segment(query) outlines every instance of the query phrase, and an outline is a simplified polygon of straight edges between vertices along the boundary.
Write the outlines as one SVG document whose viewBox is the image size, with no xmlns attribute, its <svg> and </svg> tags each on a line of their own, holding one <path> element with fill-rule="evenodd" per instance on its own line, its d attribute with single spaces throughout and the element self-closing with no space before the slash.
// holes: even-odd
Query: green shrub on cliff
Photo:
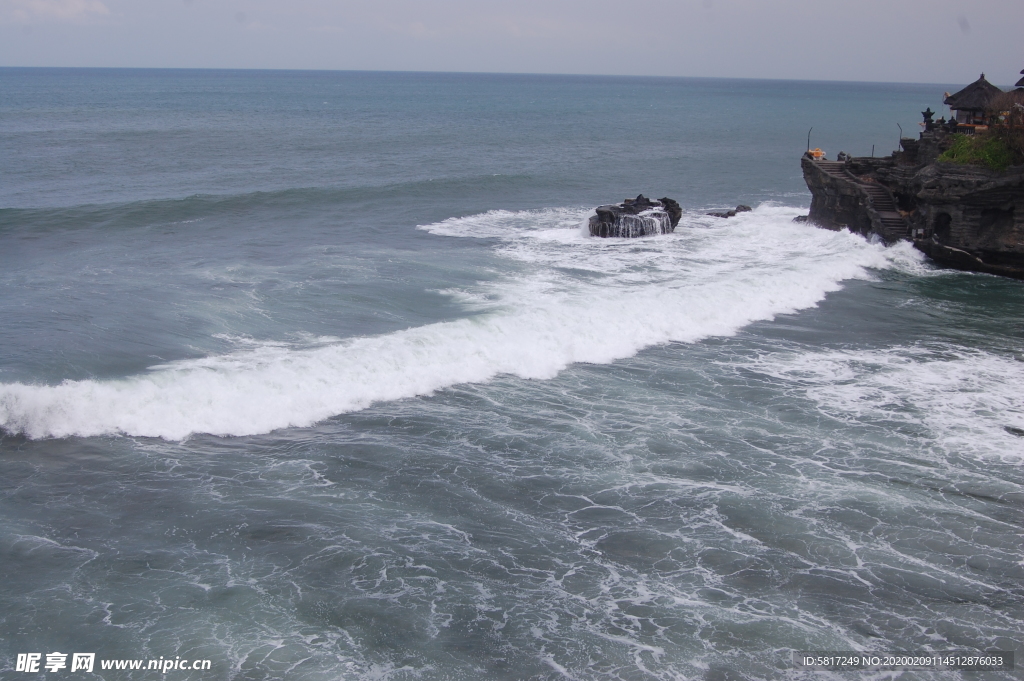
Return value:
<svg viewBox="0 0 1024 681">
<path fill-rule="evenodd" d="M 937 159 L 942 162 L 981 166 L 992 170 L 1001 171 L 1014 164 L 1020 162 L 1008 144 L 1000 137 L 990 134 L 980 134 L 972 136 L 959 134 L 954 136 L 954 140 L 951 146 Z"/>
</svg>

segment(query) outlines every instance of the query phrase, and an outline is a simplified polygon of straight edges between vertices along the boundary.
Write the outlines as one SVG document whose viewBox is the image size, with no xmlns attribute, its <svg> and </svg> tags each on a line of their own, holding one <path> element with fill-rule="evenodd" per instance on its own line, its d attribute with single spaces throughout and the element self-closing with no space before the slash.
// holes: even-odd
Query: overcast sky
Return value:
<svg viewBox="0 0 1024 681">
<path fill-rule="evenodd" d="M 0 0 L 0 66 L 91 66 L 460 71 L 642 75 L 960 83 L 972 82 L 982 70 L 996 85 L 1014 84 L 1024 66 L 1024 0 L 562 0 Z"/>
</svg>

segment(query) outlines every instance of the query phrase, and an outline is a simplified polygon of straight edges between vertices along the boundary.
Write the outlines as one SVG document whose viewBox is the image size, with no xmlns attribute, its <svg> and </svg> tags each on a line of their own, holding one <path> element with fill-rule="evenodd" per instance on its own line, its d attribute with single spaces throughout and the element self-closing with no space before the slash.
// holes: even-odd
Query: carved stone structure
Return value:
<svg viewBox="0 0 1024 681">
<path fill-rule="evenodd" d="M 852 158 L 843 163 L 815 161 L 806 156 L 801 160 L 804 178 L 813 196 L 808 220 L 817 225 L 834 229 L 847 228 L 866 235 L 876 234 L 888 243 L 909 238 L 917 248 L 939 262 L 956 268 L 1024 278 L 1024 166 L 1015 166 L 1001 172 L 974 166 L 937 162 L 938 155 L 952 142 L 946 129 L 937 125 L 933 130 L 922 133 L 919 140 L 905 138 L 900 142 L 904 150 L 884 158 Z"/>
</svg>

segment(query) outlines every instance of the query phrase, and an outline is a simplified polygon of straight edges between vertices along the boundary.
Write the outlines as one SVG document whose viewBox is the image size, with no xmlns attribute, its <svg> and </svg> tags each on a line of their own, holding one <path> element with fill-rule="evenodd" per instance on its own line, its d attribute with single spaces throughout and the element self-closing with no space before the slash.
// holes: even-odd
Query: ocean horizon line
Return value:
<svg viewBox="0 0 1024 681">
<path fill-rule="evenodd" d="M 246 67 L 141 67 L 119 66 L 52 66 L 0 65 L 0 71 L 98 71 L 121 72 L 176 72 L 271 73 L 279 74 L 296 73 L 322 74 L 329 73 L 349 74 L 463 76 L 488 76 L 590 79 L 601 80 L 615 79 L 681 81 L 723 81 L 807 84 L 873 85 L 902 85 L 947 87 L 958 85 L 953 82 L 940 83 L 934 82 L 852 80 L 836 79 L 764 78 L 759 77 L 628 74 L 608 74 L 496 71 L 452 71 L 385 69 L 250 68 Z M 1012 84 L 998 85 L 1004 89 L 1012 89 Z"/>
</svg>

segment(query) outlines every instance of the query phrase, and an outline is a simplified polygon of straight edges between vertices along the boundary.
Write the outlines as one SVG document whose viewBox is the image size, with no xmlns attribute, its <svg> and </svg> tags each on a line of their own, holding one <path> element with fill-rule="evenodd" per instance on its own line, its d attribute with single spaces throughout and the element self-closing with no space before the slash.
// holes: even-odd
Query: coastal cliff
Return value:
<svg viewBox="0 0 1024 681">
<path fill-rule="evenodd" d="M 846 228 L 865 235 L 877 235 L 888 243 L 908 238 L 920 250 L 939 263 L 960 269 L 985 272 L 1024 279 L 1024 166 L 1015 166 L 999 171 L 977 166 L 939 161 L 939 155 L 951 144 L 951 136 L 941 131 L 927 131 L 917 140 L 906 138 L 901 141 L 902 150 L 884 158 L 850 158 L 832 162 L 804 157 L 801 162 L 805 181 L 813 196 L 808 221 L 820 226 L 833 229 Z"/>
</svg>

